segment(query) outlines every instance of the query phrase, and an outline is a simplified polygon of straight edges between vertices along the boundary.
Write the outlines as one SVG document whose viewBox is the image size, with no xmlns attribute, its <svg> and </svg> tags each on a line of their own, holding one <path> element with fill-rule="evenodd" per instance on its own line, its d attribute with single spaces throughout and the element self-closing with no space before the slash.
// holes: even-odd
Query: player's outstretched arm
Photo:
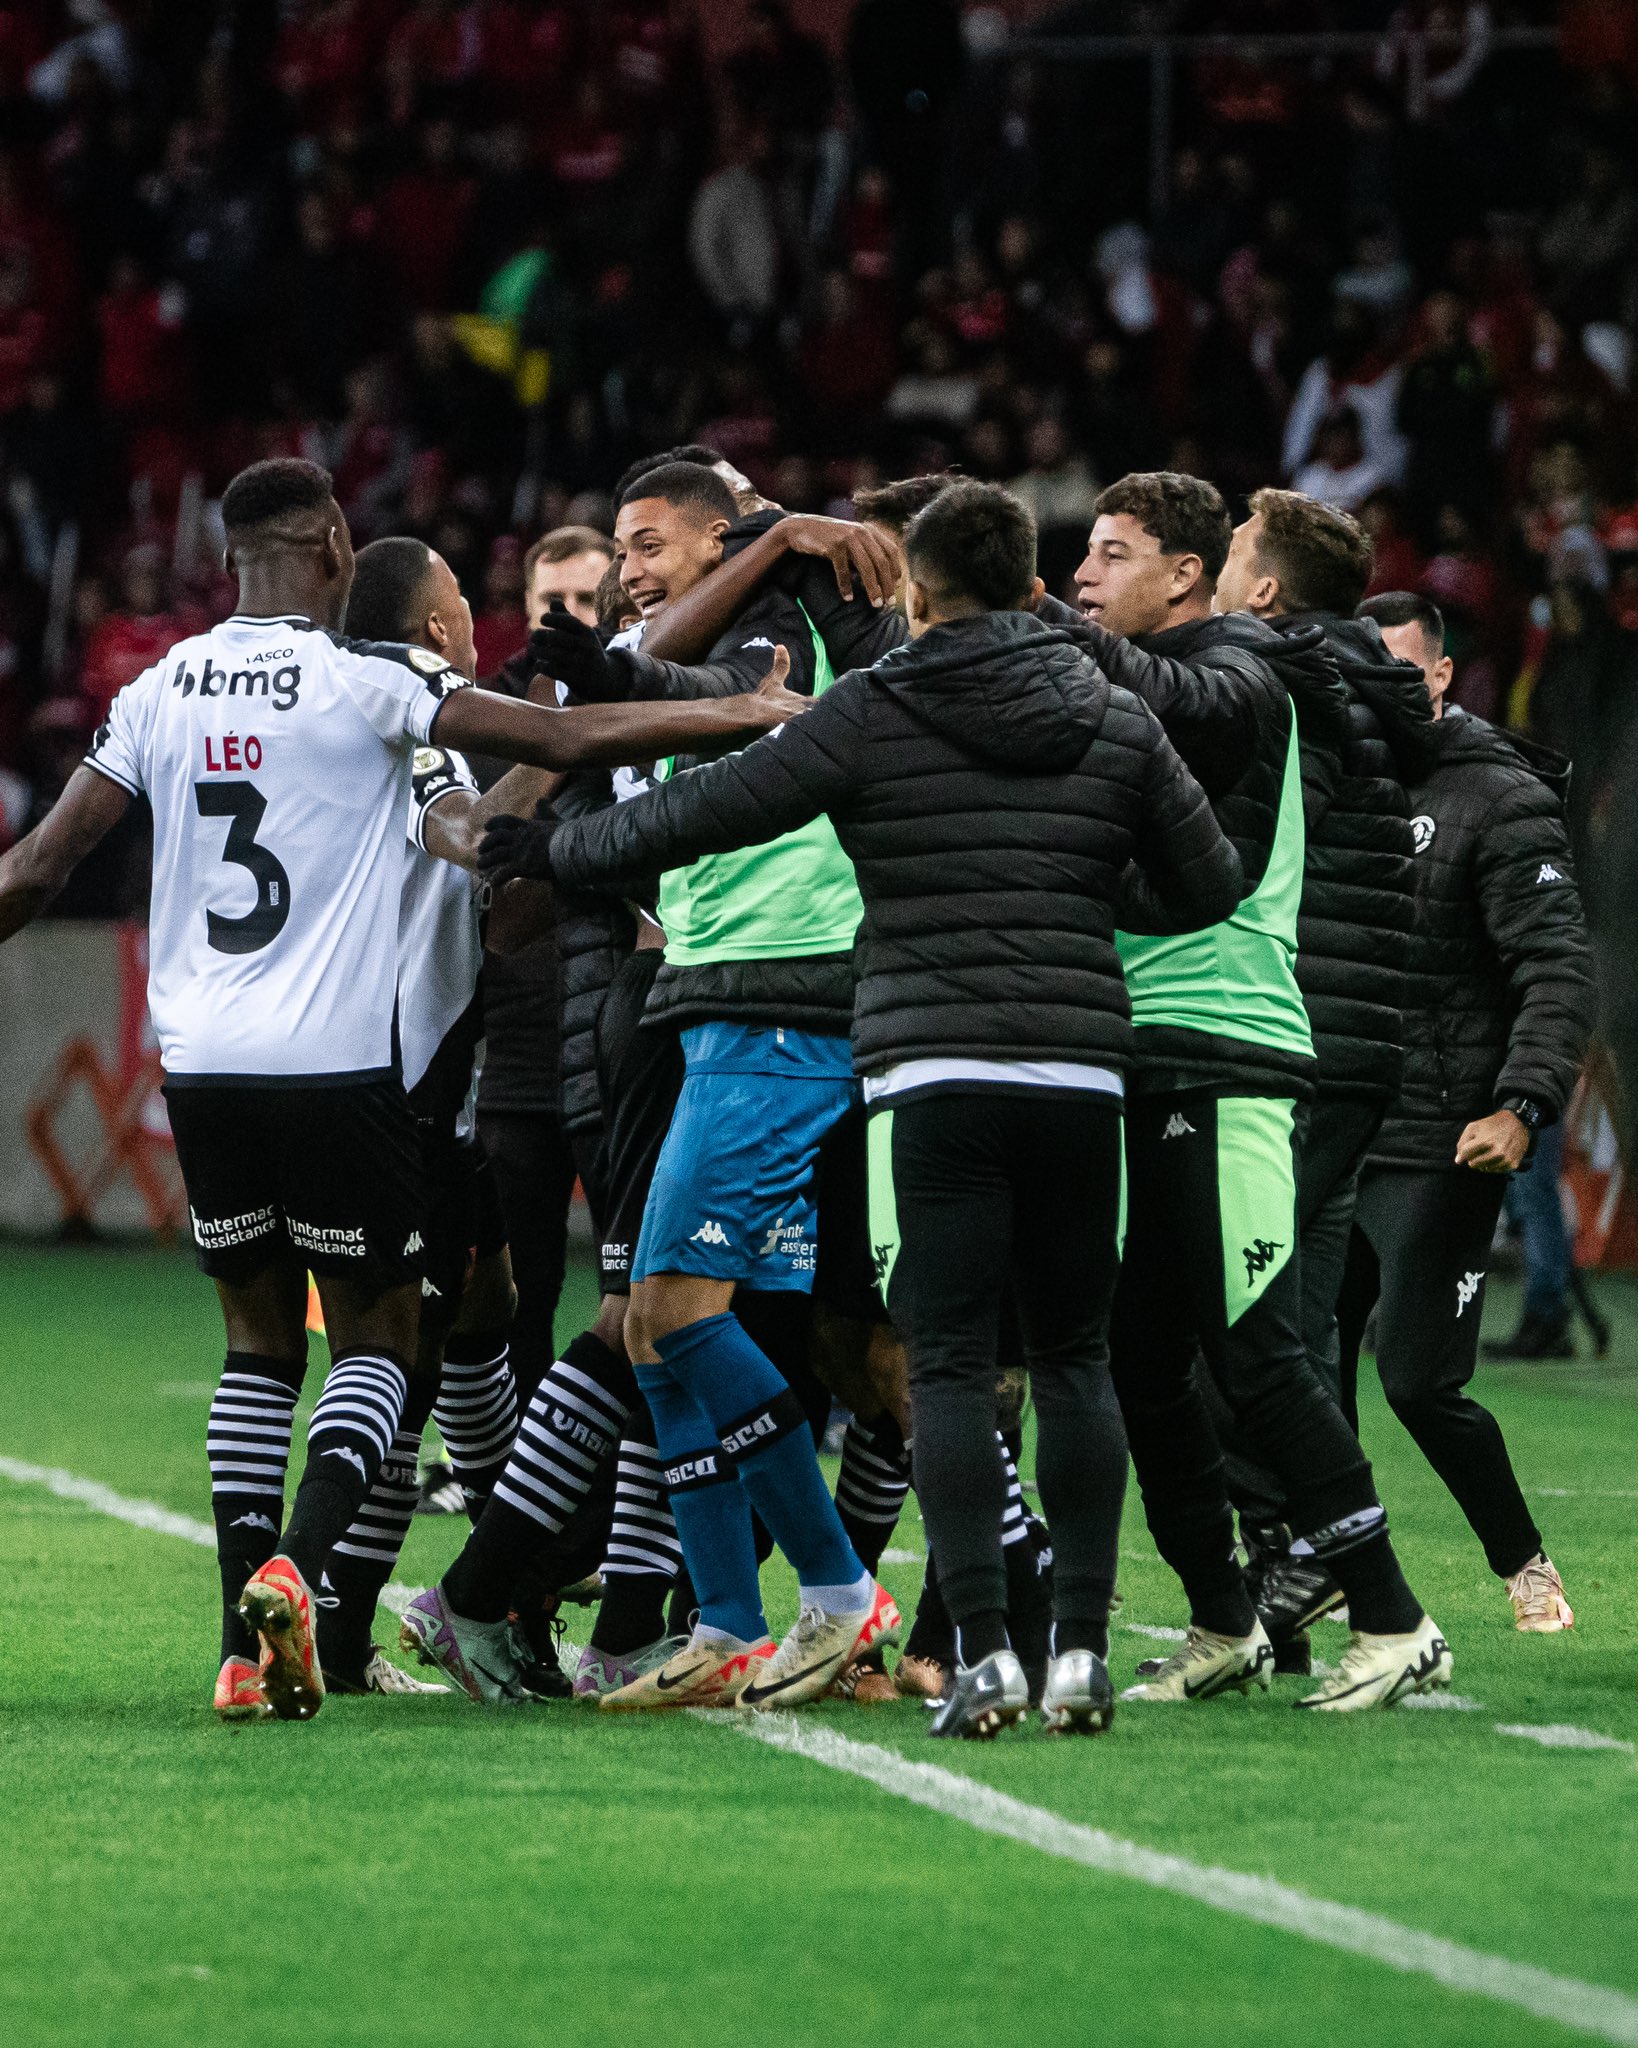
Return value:
<svg viewBox="0 0 1638 2048">
<path fill-rule="evenodd" d="M 758 689 L 735 696 L 692 701 L 595 704 L 555 709 L 476 689 L 459 689 L 444 700 L 433 727 L 438 745 L 492 755 L 541 768 L 567 770 L 575 767 L 637 765 L 673 753 L 698 753 L 765 733 L 809 709 L 811 700 L 785 690 L 782 676 L 770 678 Z"/>
<path fill-rule="evenodd" d="M 124 815 L 132 799 L 128 792 L 103 774 L 82 766 L 73 775 L 60 799 L 43 822 L 0 859 L 0 943 L 11 936 L 46 909 L 66 883 L 76 866 Z"/>
<path fill-rule="evenodd" d="M 866 600 L 877 609 L 894 602 L 902 565 L 896 545 L 884 532 L 861 524 L 814 515 L 793 515 L 778 522 L 727 560 L 682 597 L 671 600 L 646 632 L 642 651 L 655 659 L 685 664 L 702 662 L 781 559 L 794 552 L 819 557 L 831 563 L 842 599 L 853 600 L 855 575 Z"/>
</svg>

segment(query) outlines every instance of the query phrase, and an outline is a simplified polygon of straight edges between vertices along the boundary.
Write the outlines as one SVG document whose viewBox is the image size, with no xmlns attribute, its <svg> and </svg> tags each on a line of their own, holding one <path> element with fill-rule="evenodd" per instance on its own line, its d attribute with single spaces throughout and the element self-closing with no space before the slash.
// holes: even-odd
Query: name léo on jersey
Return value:
<svg viewBox="0 0 1638 2048">
<path fill-rule="evenodd" d="M 151 803 L 155 820 L 148 1001 L 167 1075 L 174 1080 L 360 1078 L 392 1071 L 400 906 L 413 753 L 428 740 L 442 700 L 467 680 L 427 650 L 344 639 L 298 618 L 236 618 L 189 639 L 119 692 L 87 758 L 88 765 Z"/>
</svg>

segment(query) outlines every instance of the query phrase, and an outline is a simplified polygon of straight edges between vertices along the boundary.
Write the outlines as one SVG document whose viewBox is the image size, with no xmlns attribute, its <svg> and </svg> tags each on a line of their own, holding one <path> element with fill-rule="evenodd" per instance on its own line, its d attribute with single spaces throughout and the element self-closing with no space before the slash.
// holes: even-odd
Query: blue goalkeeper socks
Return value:
<svg viewBox="0 0 1638 2048">
<path fill-rule="evenodd" d="M 744 1491 L 796 1572 L 804 1589 L 852 1587 L 869 1578 L 850 1543 L 824 1481 L 802 1409 L 783 1378 L 730 1312 L 701 1320 L 659 1339 L 655 1347 L 667 1372 L 709 1417 L 724 1450 L 737 1464 Z"/>
<path fill-rule="evenodd" d="M 708 1414 L 666 1366 L 638 1365 L 635 1375 L 653 1416 L 660 1464 L 678 1534 L 698 1601 L 700 1625 L 713 1633 L 756 1643 L 769 1633 L 762 1608 L 750 1503 L 732 1461 L 724 1454 Z"/>
</svg>

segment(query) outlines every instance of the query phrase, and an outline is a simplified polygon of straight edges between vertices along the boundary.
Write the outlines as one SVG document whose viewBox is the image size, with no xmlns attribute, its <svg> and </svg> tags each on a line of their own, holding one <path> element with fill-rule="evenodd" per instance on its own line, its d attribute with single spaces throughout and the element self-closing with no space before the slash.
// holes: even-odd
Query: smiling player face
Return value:
<svg viewBox="0 0 1638 2048">
<path fill-rule="evenodd" d="M 669 599 L 681 597 L 718 564 L 727 522 L 689 507 L 678 507 L 659 497 L 628 501 L 616 516 L 615 539 L 621 585 L 644 619 L 657 613 Z"/>
</svg>

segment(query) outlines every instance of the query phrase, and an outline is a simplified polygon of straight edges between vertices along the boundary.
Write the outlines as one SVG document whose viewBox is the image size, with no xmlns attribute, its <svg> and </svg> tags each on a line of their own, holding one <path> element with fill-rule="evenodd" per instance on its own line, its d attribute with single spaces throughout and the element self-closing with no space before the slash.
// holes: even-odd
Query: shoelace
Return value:
<svg viewBox="0 0 1638 2048">
<path fill-rule="evenodd" d="M 1552 1566 L 1539 1560 L 1532 1560 L 1509 1583 L 1509 1592 L 1529 1611 L 1556 1609 L 1560 1591 Z"/>
</svg>

